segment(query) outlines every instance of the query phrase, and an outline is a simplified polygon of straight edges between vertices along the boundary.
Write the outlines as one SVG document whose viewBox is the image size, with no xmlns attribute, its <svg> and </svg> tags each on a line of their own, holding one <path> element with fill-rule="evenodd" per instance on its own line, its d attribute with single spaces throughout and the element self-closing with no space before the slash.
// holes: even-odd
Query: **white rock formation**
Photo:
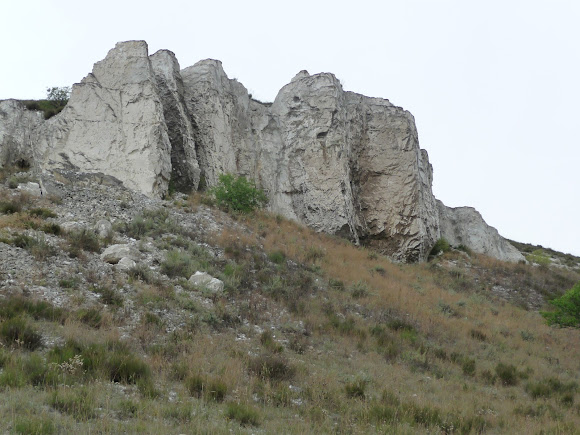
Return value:
<svg viewBox="0 0 580 435">
<path fill-rule="evenodd" d="M 38 197 L 42 195 L 42 192 L 39 184 L 34 182 L 26 182 L 28 183 L 23 183 L 18 185 L 18 189 L 19 191 L 27 193 L 33 196 L 37 196 Z"/>
<path fill-rule="evenodd" d="M 94 229 L 98 236 L 102 238 L 105 238 L 111 235 L 113 228 L 111 222 L 105 219 L 101 219 L 95 224 Z"/>
<path fill-rule="evenodd" d="M 136 266 L 136 262 L 132 259 L 127 257 L 122 257 L 115 266 L 115 269 L 121 271 L 127 271 L 131 269 Z"/>
<path fill-rule="evenodd" d="M 205 272 L 196 271 L 194 275 L 189 278 L 190 283 L 197 287 L 202 287 L 207 289 L 214 293 L 223 291 L 224 287 L 224 282 L 212 276 Z"/>
<path fill-rule="evenodd" d="M 197 190 L 199 184 L 200 172 L 195 148 L 194 131 L 190 114 L 186 107 L 184 97 L 184 87 L 180 72 L 179 64 L 173 52 L 166 50 L 161 50 L 150 56 L 151 64 L 155 75 L 158 91 L 162 101 L 165 120 L 171 145 L 171 159 L 172 171 L 171 178 L 176 188 L 185 191 Z"/>
<path fill-rule="evenodd" d="M 181 71 L 173 53 L 165 49 L 149 56 L 145 41 L 130 41 L 117 44 L 81 83 L 74 85 L 69 103 L 61 113 L 44 122 L 38 113 L 26 111 L 21 103 L 11 100 L 0 102 L 0 165 L 31 161 L 40 170 L 82 175 L 92 174 L 104 182 L 114 177 L 127 187 L 152 196 L 165 196 L 170 179 L 177 189 L 187 191 L 214 185 L 220 174 L 228 172 L 249 177 L 268 193 L 270 210 L 324 232 L 340 235 L 369 246 L 399 261 L 423 261 L 441 234 L 453 244 L 464 244 L 476 251 L 512 261 L 520 260 L 516 250 L 483 221 L 477 212 L 438 206 L 432 192 L 432 170 L 426 150 L 420 149 L 414 118 L 410 113 L 384 99 L 372 98 L 345 91 L 334 75 L 327 73 L 312 75 L 302 70 L 281 90 L 273 103 L 261 103 L 252 99 L 242 84 L 227 77 L 219 60 L 203 60 Z"/>
<path fill-rule="evenodd" d="M 144 41 L 131 41 L 118 44 L 110 51 L 105 59 L 95 64 L 92 72 L 79 83 L 74 85 L 69 102 L 61 113 L 47 121 L 39 132 L 41 157 L 38 163 L 43 170 L 71 170 L 88 173 L 103 173 L 119 179 L 128 187 L 146 194 L 160 196 L 166 192 L 171 173 L 170 144 L 162 106 L 152 66 L 148 56 L 147 45 Z"/>
<path fill-rule="evenodd" d="M 447 240 L 452 246 L 464 245 L 476 252 L 483 254 L 505 261 L 516 262 L 525 260 L 522 254 L 512 245 L 500 236 L 496 229 L 486 224 L 480 213 L 473 208 L 469 207 L 450 208 L 444 205 L 441 201 L 437 201 L 439 212 L 439 220 L 441 236 Z"/>
<path fill-rule="evenodd" d="M 34 159 L 33 153 L 35 148 L 36 138 L 35 131 L 43 124 L 44 120 L 41 112 L 27 110 L 21 102 L 14 100 L 4 100 L 0 102 L 0 168 L 6 166 L 12 166 L 18 164 L 22 166 L 30 165 Z"/>
<path fill-rule="evenodd" d="M 182 71 L 187 103 L 198 128 L 197 140 L 202 175 L 209 186 L 216 183 L 219 173 L 230 172 L 247 176 L 257 181 L 269 194 L 271 210 L 302 222 L 316 230 L 344 236 L 368 244 L 398 260 L 413 261 L 424 259 L 437 238 L 438 214 L 431 188 L 432 172 L 427 153 L 419 148 L 414 119 L 409 113 L 385 100 L 344 92 L 340 83 L 331 73 L 311 76 L 304 70 L 281 90 L 272 106 L 251 100 L 245 88 L 237 81 L 228 79 L 219 61 L 206 60 Z"/>
<path fill-rule="evenodd" d="M 117 264 L 122 258 L 127 258 L 137 262 L 140 258 L 140 252 L 134 247 L 128 244 L 113 244 L 115 245 L 108 246 L 100 256 L 102 261 L 112 264 Z"/>
</svg>

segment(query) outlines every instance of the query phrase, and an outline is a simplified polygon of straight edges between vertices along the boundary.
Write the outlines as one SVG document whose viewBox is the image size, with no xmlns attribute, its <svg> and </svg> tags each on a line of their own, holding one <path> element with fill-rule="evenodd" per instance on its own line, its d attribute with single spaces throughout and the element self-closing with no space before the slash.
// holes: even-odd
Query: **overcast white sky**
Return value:
<svg viewBox="0 0 580 435">
<path fill-rule="evenodd" d="M 473 206 L 505 237 L 580 255 L 580 134 L 580 1 L 576 0 L 473 0 L 292 1 L 283 2 L 255 0 L 235 1 L 114 1 L 82 2 L 66 0 L 18 1 L 0 0 L 1 26 L 0 98 L 43 98 L 47 87 L 70 85 L 81 80 L 118 40 L 145 39 L 149 44 L 150 53 L 166 48 L 175 52 L 182 68 L 208 57 L 221 60 L 229 77 L 239 79 L 259 100 L 272 101 L 281 87 L 303 68 L 312 73 L 332 72 L 343 82 L 344 89 L 386 99 L 414 113 L 422 148 L 427 149 L 434 168 L 434 194 L 449 206 Z"/>
</svg>

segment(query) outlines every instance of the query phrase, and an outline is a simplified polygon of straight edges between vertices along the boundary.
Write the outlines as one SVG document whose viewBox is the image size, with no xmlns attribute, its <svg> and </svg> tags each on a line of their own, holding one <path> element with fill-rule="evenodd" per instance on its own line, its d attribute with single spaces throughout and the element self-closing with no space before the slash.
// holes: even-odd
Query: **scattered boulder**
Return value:
<svg viewBox="0 0 580 435">
<path fill-rule="evenodd" d="M 115 266 L 116 269 L 122 271 L 127 271 L 135 267 L 137 263 L 132 259 L 127 257 L 122 257 Z"/>
<path fill-rule="evenodd" d="M 26 183 L 20 184 L 18 185 L 18 189 L 22 192 L 28 193 L 29 194 L 33 196 L 37 196 L 38 197 L 42 195 L 42 191 L 40 186 L 38 183 L 32 182 L 28 182 Z"/>
<path fill-rule="evenodd" d="M 99 237 L 104 238 L 108 237 L 112 232 L 112 226 L 111 222 L 105 219 L 101 219 L 96 223 L 94 228 Z"/>
<path fill-rule="evenodd" d="M 189 278 L 189 282 L 198 287 L 203 287 L 215 293 L 223 291 L 224 287 L 224 282 L 212 276 L 205 272 L 196 271 L 196 273 Z"/>
<path fill-rule="evenodd" d="M 119 263 L 121 259 L 125 257 L 134 261 L 138 261 L 140 257 L 140 252 L 134 247 L 128 244 L 115 244 L 106 248 L 104 252 L 101 255 L 101 260 L 108 263 L 113 264 Z"/>
<path fill-rule="evenodd" d="M 516 262 L 525 261 L 523 255 L 513 246 L 508 241 L 501 237 L 496 229 L 488 225 L 483 219 L 480 213 L 472 207 L 463 207 L 453 208 L 445 206 L 441 201 L 437 201 L 438 205 L 441 237 L 445 238 L 451 245 L 456 247 L 462 245 L 467 246 L 475 252 L 493 257 L 503 261 Z"/>
<path fill-rule="evenodd" d="M 84 225 L 78 222 L 74 221 L 68 221 L 61 224 L 60 225 L 61 229 L 65 232 L 80 231 L 86 228 L 85 227 Z"/>
</svg>

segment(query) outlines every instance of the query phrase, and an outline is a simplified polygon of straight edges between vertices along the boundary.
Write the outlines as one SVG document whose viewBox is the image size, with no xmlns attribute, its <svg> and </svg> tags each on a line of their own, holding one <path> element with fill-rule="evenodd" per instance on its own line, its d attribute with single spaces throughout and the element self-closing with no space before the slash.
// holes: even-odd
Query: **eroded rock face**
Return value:
<svg viewBox="0 0 580 435">
<path fill-rule="evenodd" d="M 41 171 L 55 171 L 67 176 L 90 177 L 121 182 L 127 187 L 153 197 L 165 196 L 170 179 L 178 190 L 188 191 L 215 185 L 221 173 L 244 175 L 266 191 L 272 211 L 301 222 L 319 231 L 336 234 L 367 245 L 399 261 L 420 261 L 425 259 L 436 240 L 442 235 L 455 245 L 464 244 L 478 252 L 516 262 L 522 257 L 471 208 L 450 209 L 436 202 L 431 189 L 433 173 L 426 151 L 420 149 L 415 122 L 411 114 L 386 100 L 344 91 L 334 75 L 327 73 L 312 75 L 302 70 L 281 90 L 273 103 L 262 103 L 252 99 L 242 84 L 227 77 L 219 61 L 207 59 L 181 71 L 173 53 L 164 49 L 150 56 L 144 40 L 118 43 L 81 83 L 74 85 L 69 103 L 61 113 L 45 122 L 38 113 L 26 111 L 20 102 L 0 101 L 0 166 L 15 163 L 16 159 L 32 160 Z"/>
<path fill-rule="evenodd" d="M 521 253 L 512 245 L 500 236 L 496 229 L 486 224 L 479 212 L 473 208 L 469 207 L 450 208 L 444 205 L 441 201 L 437 201 L 439 212 L 439 219 L 441 235 L 453 246 L 464 245 L 476 252 L 483 254 L 505 261 L 516 262 L 525 260 Z"/>
<path fill-rule="evenodd" d="M 269 193 L 271 210 L 297 220 L 317 230 L 347 237 L 357 242 L 362 241 L 398 260 L 415 261 L 424 259 L 437 238 L 438 216 L 434 198 L 431 191 L 432 171 L 426 152 L 420 149 L 413 117 L 409 113 L 385 100 L 371 98 L 345 91 L 333 74 L 310 75 L 304 70 L 281 90 L 272 105 L 262 104 L 250 99 L 246 89 L 236 81 L 228 79 L 219 61 L 206 60 L 182 71 L 188 107 L 195 119 L 201 171 L 208 185 L 215 184 L 220 173 L 231 172 L 253 178 Z"/>
<path fill-rule="evenodd" d="M 31 165 L 34 160 L 34 146 L 36 139 L 36 131 L 40 125 L 44 122 L 41 112 L 27 110 L 22 103 L 16 100 L 4 100 L 0 102 L 0 167 L 19 165 L 24 167 Z"/>
<path fill-rule="evenodd" d="M 127 187 L 149 195 L 160 196 L 166 192 L 171 173 L 170 144 L 163 109 L 154 74 L 148 55 L 147 44 L 143 41 L 131 41 L 118 44 L 110 51 L 105 59 L 95 64 L 92 72 L 79 83 L 74 85 L 69 102 L 62 112 L 45 123 L 39 132 L 40 138 L 41 166 L 43 170 L 67 169 L 86 173 L 103 173 L 121 180 Z"/>
<path fill-rule="evenodd" d="M 158 90 L 162 102 L 165 121 L 171 146 L 171 162 L 172 168 L 171 179 L 177 189 L 184 191 L 197 190 L 200 178 L 200 171 L 195 147 L 194 130 L 190 114 L 186 107 L 184 97 L 185 96 L 183 83 L 180 73 L 179 64 L 173 52 L 166 50 L 161 50 L 150 56 L 151 64 L 154 72 Z"/>
</svg>

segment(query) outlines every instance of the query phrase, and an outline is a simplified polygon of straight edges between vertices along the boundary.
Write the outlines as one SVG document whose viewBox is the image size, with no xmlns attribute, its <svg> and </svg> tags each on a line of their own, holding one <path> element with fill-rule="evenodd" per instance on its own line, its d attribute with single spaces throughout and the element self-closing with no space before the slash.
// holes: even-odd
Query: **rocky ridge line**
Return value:
<svg viewBox="0 0 580 435">
<path fill-rule="evenodd" d="M 145 41 L 130 41 L 117 44 L 81 83 L 74 85 L 69 103 L 60 114 L 46 121 L 34 116 L 13 100 L 0 101 L 0 167 L 24 158 L 41 173 L 69 171 L 116 178 L 129 188 L 153 197 L 166 195 L 170 181 L 180 190 L 193 190 L 214 185 L 220 173 L 229 172 L 251 178 L 268 193 L 271 211 L 299 221 L 319 231 L 340 235 L 369 246 L 399 261 L 423 261 L 436 241 L 443 235 L 476 251 L 511 261 L 523 260 L 522 255 L 482 220 L 457 218 L 455 211 L 436 201 L 431 188 L 433 174 L 426 150 L 421 150 L 413 115 L 386 100 L 344 91 L 334 75 L 326 73 L 311 75 L 303 71 L 281 89 L 273 104 L 264 104 L 251 99 L 246 88 L 240 83 L 227 77 L 219 61 L 205 60 L 181 71 L 173 53 L 165 49 L 150 56 Z"/>
</svg>

